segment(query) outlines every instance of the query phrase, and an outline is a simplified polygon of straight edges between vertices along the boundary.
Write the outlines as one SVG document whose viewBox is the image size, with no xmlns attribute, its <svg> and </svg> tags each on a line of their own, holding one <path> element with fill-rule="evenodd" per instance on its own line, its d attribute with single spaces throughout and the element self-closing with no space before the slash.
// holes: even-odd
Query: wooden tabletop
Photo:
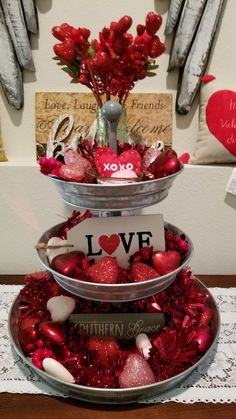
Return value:
<svg viewBox="0 0 236 419">
<path fill-rule="evenodd" d="M 0 393 L 0 419 L 73 419 L 77 418 L 84 419 L 115 419 L 119 418 L 126 419 L 138 419 L 142 418 L 149 419 L 189 419 L 214 419 L 236 419 L 236 406 L 234 403 L 228 404 L 197 403 L 191 404 L 186 404 L 170 402 L 151 405 L 136 404 L 128 405 L 114 405 L 116 406 L 90 404 L 71 399 L 63 399 L 50 396 L 22 394 Z M 198 278 L 208 287 L 236 287 L 236 275 L 219 275 L 221 276 L 198 275 Z M 0 284 L 20 284 L 24 282 L 22 276 L 11 275 L 6 276 L 0 275 Z"/>
</svg>

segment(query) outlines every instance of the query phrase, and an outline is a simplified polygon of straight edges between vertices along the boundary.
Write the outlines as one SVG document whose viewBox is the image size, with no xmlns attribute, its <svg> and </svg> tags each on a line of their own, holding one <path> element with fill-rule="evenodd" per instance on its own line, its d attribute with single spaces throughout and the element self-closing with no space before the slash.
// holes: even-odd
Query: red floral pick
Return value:
<svg viewBox="0 0 236 419">
<path fill-rule="evenodd" d="M 59 175 L 59 170 L 63 163 L 53 157 L 48 158 L 46 157 L 40 157 L 38 160 L 38 162 L 40 166 L 40 171 L 45 175 L 49 175 L 49 174 L 57 176 Z"/>
<path fill-rule="evenodd" d="M 102 102 L 102 95 L 106 94 L 106 100 L 112 95 L 117 96 L 120 103 L 124 104 L 128 94 L 133 88 L 136 82 L 146 77 L 155 75 L 155 71 L 157 67 L 155 60 L 158 57 L 164 52 L 165 46 L 156 34 L 160 27 L 162 22 L 162 17 L 155 12 L 149 12 L 146 17 L 145 24 L 137 24 L 137 34 L 135 37 L 128 31 L 132 24 L 132 17 L 126 15 L 121 17 L 118 21 L 110 23 L 109 27 L 105 27 L 100 31 L 98 39 L 89 40 L 90 30 L 86 28 L 77 28 L 65 23 L 52 28 L 52 35 L 61 42 L 54 45 L 54 51 L 62 69 L 72 77 L 74 82 L 78 82 L 87 86 L 94 94 L 98 104 L 101 108 Z"/>
<path fill-rule="evenodd" d="M 184 164 L 188 164 L 190 158 L 190 154 L 186 152 L 187 153 L 183 153 L 180 157 L 179 155 L 179 160 Z"/>
<path fill-rule="evenodd" d="M 206 75 L 205 75 L 201 77 L 201 81 L 206 84 L 216 79 L 216 77 L 212 75 L 208 74 Z"/>
</svg>

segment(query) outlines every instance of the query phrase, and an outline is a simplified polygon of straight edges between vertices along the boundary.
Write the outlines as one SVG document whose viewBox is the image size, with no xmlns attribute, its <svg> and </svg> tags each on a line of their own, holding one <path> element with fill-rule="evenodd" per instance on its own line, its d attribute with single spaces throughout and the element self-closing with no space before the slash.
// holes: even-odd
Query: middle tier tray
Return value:
<svg viewBox="0 0 236 419">
<path fill-rule="evenodd" d="M 124 183 L 119 183 L 113 178 L 106 178 L 106 183 L 100 184 L 94 184 L 74 182 L 65 181 L 56 177 L 49 175 L 49 177 L 54 183 L 58 191 L 62 198 L 66 203 L 75 207 L 98 211 L 110 211 L 129 210 L 151 206 L 165 199 L 166 198 L 175 179 L 183 170 L 184 167 L 182 163 L 179 171 L 171 175 L 164 177 L 152 180 L 128 183 L 127 179 Z"/>
<path fill-rule="evenodd" d="M 165 227 L 177 235 L 184 235 L 189 244 L 189 249 L 179 267 L 169 273 L 150 280 L 139 282 L 112 284 L 104 284 L 84 281 L 65 276 L 52 269 L 49 263 L 45 250 L 37 250 L 38 255 L 41 263 L 45 269 L 51 272 L 54 278 L 65 290 L 83 298 L 92 300 L 112 302 L 117 303 L 125 301 L 131 301 L 145 298 L 160 292 L 169 286 L 175 278 L 178 272 L 188 265 L 193 252 L 193 244 L 189 237 L 179 228 L 169 223 L 165 222 Z M 39 243 L 47 243 L 50 237 L 56 236 L 62 224 L 58 224 L 45 232 L 39 240 Z"/>
</svg>

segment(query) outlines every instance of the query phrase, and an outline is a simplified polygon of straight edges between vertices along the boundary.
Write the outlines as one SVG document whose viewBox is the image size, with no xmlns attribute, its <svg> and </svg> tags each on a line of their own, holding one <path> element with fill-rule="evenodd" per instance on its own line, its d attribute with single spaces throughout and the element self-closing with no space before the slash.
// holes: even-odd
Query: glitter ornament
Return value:
<svg viewBox="0 0 236 419">
<path fill-rule="evenodd" d="M 75 163 L 71 163 L 61 166 L 59 170 L 59 177 L 61 177 L 63 179 L 70 181 L 78 181 L 78 182 L 85 178 L 86 174 L 86 171 L 83 163 L 81 162 L 73 162 Z"/>
<path fill-rule="evenodd" d="M 96 262 L 95 263 L 95 264 L 91 266 L 87 269 L 86 274 L 90 278 L 92 282 L 104 283 L 109 284 L 114 284 L 117 282 L 119 274 L 119 268 L 117 263 L 116 258 L 115 258 L 108 256 L 102 258 Z"/>
<path fill-rule="evenodd" d="M 153 373 L 149 365 L 145 359 L 141 356 L 137 354 L 131 354 L 127 359 L 124 367 L 119 377 L 119 384 L 121 388 L 126 388 L 142 386 L 151 384 L 155 383 L 155 378 Z"/>
<path fill-rule="evenodd" d="M 135 282 L 139 282 L 149 280 L 156 278 L 160 276 L 158 272 L 153 268 L 144 263 L 140 262 L 137 262 L 133 264 L 131 268 L 131 274 L 132 278 Z"/>
</svg>

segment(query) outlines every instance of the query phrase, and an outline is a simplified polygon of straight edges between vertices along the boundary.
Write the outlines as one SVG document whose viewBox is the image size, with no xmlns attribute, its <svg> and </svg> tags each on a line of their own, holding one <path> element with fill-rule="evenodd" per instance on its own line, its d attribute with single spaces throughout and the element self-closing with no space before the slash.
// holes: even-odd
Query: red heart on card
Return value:
<svg viewBox="0 0 236 419">
<path fill-rule="evenodd" d="M 228 90 L 221 90 L 214 93 L 209 99 L 206 108 L 206 120 L 209 130 L 221 143 L 230 153 L 236 156 L 236 92 Z"/>
<path fill-rule="evenodd" d="M 107 254 L 111 255 L 118 247 L 120 243 L 120 239 L 119 235 L 115 234 L 113 234 L 110 236 L 104 235 L 100 236 L 98 241 L 100 246 Z"/>
<path fill-rule="evenodd" d="M 109 177 L 115 172 L 124 170 L 133 171 L 138 175 L 141 170 L 141 166 L 142 162 L 140 154 L 135 150 L 129 150 L 125 151 L 118 156 L 116 154 L 112 149 L 108 147 L 98 149 L 96 153 L 94 160 L 96 167 L 98 171 L 101 176 Z"/>
</svg>

